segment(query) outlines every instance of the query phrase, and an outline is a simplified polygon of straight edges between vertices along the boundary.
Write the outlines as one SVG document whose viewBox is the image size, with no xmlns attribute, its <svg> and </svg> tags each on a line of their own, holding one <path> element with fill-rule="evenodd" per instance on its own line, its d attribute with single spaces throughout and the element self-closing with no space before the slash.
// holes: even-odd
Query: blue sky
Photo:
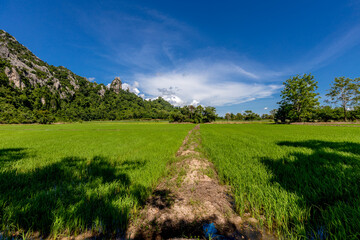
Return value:
<svg viewBox="0 0 360 240">
<path fill-rule="evenodd" d="M 10 33 L 39 57 L 50 64 L 64 66 L 78 74 L 98 83 L 108 84 L 117 76 L 133 91 L 145 98 L 162 97 L 177 105 L 196 103 L 215 106 L 220 116 L 230 111 L 235 113 L 250 109 L 261 114 L 277 107 L 282 83 L 286 79 L 297 74 L 312 73 L 319 84 L 319 91 L 323 100 L 331 82 L 335 77 L 344 76 L 352 78 L 360 77 L 360 0 L 338 1 L 192 1 L 89 1 L 36 1 L 0 0 L 0 28 Z"/>
</svg>

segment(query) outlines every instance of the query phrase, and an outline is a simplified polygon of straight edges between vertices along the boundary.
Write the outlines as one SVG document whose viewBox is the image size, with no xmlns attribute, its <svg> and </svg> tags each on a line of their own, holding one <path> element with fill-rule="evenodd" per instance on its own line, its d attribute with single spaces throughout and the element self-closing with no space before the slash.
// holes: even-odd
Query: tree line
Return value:
<svg viewBox="0 0 360 240">
<path fill-rule="evenodd" d="M 316 92 L 318 88 L 318 83 L 311 74 L 305 74 L 302 76 L 298 75 L 288 79 L 283 83 L 284 88 L 281 92 L 281 101 L 274 117 L 275 121 L 283 123 L 288 122 L 322 121 L 337 121 L 342 120 L 344 121 L 360 119 L 360 107 L 359 103 L 360 97 L 360 78 L 353 79 L 342 77 L 335 78 L 326 94 L 326 98 L 324 102 L 335 105 L 337 107 L 333 107 L 329 105 L 320 106 L 319 99 L 319 93 Z"/>
<path fill-rule="evenodd" d="M 271 109 L 270 114 L 263 114 L 260 116 L 259 114 L 255 113 L 251 110 L 246 110 L 242 113 L 235 113 L 237 114 L 231 113 L 226 113 L 223 119 L 227 120 L 238 121 L 248 121 L 267 120 L 273 120 L 276 112 L 276 110 L 272 110 Z"/>
<path fill-rule="evenodd" d="M 211 106 L 204 107 L 201 105 L 196 106 L 190 105 L 189 106 L 185 106 L 180 108 L 178 108 L 174 111 L 171 112 L 169 118 L 170 122 L 184 122 L 199 123 L 203 123 L 215 121 L 217 117 L 216 110 L 214 107 L 209 107 Z"/>
<path fill-rule="evenodd" d="M 277 123 L 304 122 L 320 121 L 324 122 L 333 121 L 354 121 L 360 119 L 360 78 L 353 79 L 344 77 L 339 77 L 335 78 L 327 92 L 325 102 L 331 105 L 320 105 L 320 97 L 317 91 L 318 87 L 318 83 L 311 74 L 305 74 L 303 75 L 297 75 L 290 78 L 283 82 L 284 87 L 281 93 L 281 101 L 278 102 L 279 108 L 271 110 L 268 114 L 259 115 L 249 110 L 236 114 L 228 113 L 221 119 L 231 120 L 250 121 L 259 120 L 272 119 Z"/>
</svg>

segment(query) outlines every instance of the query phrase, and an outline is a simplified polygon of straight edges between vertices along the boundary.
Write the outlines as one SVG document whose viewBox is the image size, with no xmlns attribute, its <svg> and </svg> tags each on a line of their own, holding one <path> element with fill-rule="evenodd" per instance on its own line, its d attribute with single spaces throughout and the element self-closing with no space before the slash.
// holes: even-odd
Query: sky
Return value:
<svg viewBox="0 0 360 240">
<path fill-rule="evenodd" d="M 146 99 L 152 99 L 160 96 L 175 105 L 198 104 L 216 107 L 218 115 L 223 115 L 227 112 L 237 113 L 249 110 L 262 114 L 278 107 L 283 81 L 298 74 L 312 73 L 318 83 L 321 102 L 327 99 L 325 95 L 335 77 L 345 76 L 351 78 L 360 77 L 360 0 L 326 1 L 311 1 L 307 0 L 295 1 L 245 1 L 235 0 L 215 1 L 165 0 L 143 1 L 65 0 L 40 1 L 0 0 L 0 28 L 8 32 L 40 58 L 50 64 L 57 66 L 64 66 L 76 73 L 98 83 L 109 84 L 116 77 L 120 77 L 124 88 L 128 88 L 136 94 Z"/>
</svg>

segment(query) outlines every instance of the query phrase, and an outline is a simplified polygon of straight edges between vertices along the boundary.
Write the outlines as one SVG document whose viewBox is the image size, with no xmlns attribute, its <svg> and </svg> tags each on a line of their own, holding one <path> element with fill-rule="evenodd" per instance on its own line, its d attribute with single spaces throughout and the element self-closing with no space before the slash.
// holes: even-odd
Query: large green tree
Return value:
<svg viewBox="0 0 360 240">
<path fill-rule="evenodd" d="M 318 98 L 319 94 L 315 92 L 318 87 L 313 75 L 309 74 L 305 74 L 302 76 L 298 75 L 290 78 L 286 80 L 283 84 L 284 88 L 281 92 L 281 96 L 282 100 L 279 102 L 280 106 L 288 106 L 285 108 L 283 107 L 282 109 L 290 109 L 287 115 L 290 120 L 295 121 L 300 121 L 310 116 L 315 107 L 319 105 Z"/>
<path fill-rule="evenodd" d="M 334 82 L 333 82 L 329 91 L 326 95 L 330 99 L 327 101 L 336 104 L 340 103 L 341 107 L 343 108 L 344 114 L 344 121 L 347 121 L 347 112 L 348 108 L 352 106 L 358 102 L 360 98 L 360 94 L 359 89 L 360 85 L 359 83 L 359 79 L 353 79 L 342 77 L 338 77 L 340 78 L 335 78 Z"/>
<path fill-rule="evenodd" d="M 217 117 L 216 112 L 216 111 L 215 107 L 213 107 L 207 106 L 209 107 L 205 107 L 203 114 L 204 116 L 204 120 L 202 121 L 206 122 L 210 122 L 215 121 L 216 117 Z"/>
<path fill-rule="evenodd" d="M 250 121 L 256 120 L 260 120 L 262 118 L 257 114 L 255 113 L 250 110 L 245 110 L 244 114 L 243 115 L 245 120 Z"/>
</svg>

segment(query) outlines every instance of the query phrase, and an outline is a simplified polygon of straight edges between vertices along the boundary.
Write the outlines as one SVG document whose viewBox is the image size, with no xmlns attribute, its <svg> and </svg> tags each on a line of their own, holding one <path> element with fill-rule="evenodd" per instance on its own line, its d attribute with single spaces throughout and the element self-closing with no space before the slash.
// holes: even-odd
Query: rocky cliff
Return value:
<svg viewBox="0 0 360 240">
<path fill-rule="evenodd" d="M 175 110 L 172 105 L 160 98 L 155 101 L 147 101 L 133 93 L 122 90 L 122 83 L 119 77 L 116 77 L 108 88 L 103 84 L 88 81 L 86 78 L 79 76 L 62 66 L 56 67 L 43 61 L 36 56 L 7 32 L 0 30 L 0 123 L 34 123 L 32 122 L 44 123 L 56 121 L 99 120 L 115 120 L 139 118 L 168 118 L 169 112 Z"/>
<path fill-rule="evenodd" d="M 28 49 L 17 41 L 13 36 L 2 30 L 0 30 L 0 58 L 8 62 L 8 66 L 6 66 L 4 71 L 9 80 L 10 84 L 19 89 L 24 89 L 28 87 L 33 88 L 47 86 L 51 92 L 59 92 L 61 98 L 63 99 L 73 95 L 82 85 L 98 85 L 98 84 L 89 82 L 86 78 L 79 76 L 62 66 L 56 67 L 48 64 L 37 57 Z M 117 76 L 111 84 L 111 88 L 114 92 L 119 93 L 121 89 L 121 80 Z M 103 96 L 105 93 L 105 86 L 101 86 L 98 93 Z"/>
<path fill-rule="evenodd" d="M 8 33 L 0 29 L 0 58 L 8 62 L 10 66 L 6 66 L 4 71 L 12 85 L 17 88 L 22 89 L 29 87 L 33 88 L 46 86 L 53 92 L 59 92 L 62 99 L 72 95 L 83 85 L 98 85 L 98 84 L 89 82 L 86 78 L 79 76 L 62 66 L 57 67 L 48 64 L 37 57 L 31 51 L 21 44 L 12 36 Z M 119 94 L 122 88 L 122 83 L 119 77 L 117 77 L 111 82 L 110 89 Z M 102 96 L 105 94 L 106 90 L 105 86 L 101 85 L 98 93 Z"/>
<path fill-rule="evenodd" d="M 34 88 L 46 86 L 52 92 L 58 92 L 61 98 L 63 99 L 73 95 L 82 85 L 96 85 L 95 83 L 91 83 L 85 78 L 79 76 L 62 66 L 56 67 L 48 64 L 37 57 L 28 49 L 17 41 L 13 36 L 2 30 L 0 30 L 0 58 L 8 62 L 8 66 L 5 67 L 5 73 L 9 79 L 10 82 L 14 87 L 22 89 L 29 87 L 30 88 Z"/>
<path fill-rule="evenodd" d="M 119 93 L 122 88 L 122 83 L 119 77 L 115 77 L 115 78 L 110 85 L 110 89 L 112 89 L 115 93 L 119 94 Z"/>
</svg>

